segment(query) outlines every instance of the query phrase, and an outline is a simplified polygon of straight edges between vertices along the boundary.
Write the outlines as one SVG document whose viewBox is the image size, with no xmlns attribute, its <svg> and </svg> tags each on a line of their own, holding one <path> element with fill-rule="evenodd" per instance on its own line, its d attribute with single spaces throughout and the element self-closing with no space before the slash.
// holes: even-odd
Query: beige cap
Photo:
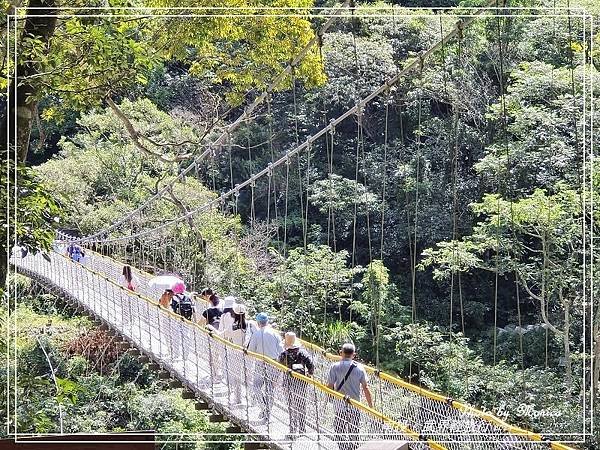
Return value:
<svg viewBox="0 0 600 450">
<path fill-rule="evenodd" d="M 233 305 L 233 312 L 236 314 L 245 314 L 247 311 L 247 309 L 245 305 L 236 303 L 236 304 Z"/>
</svg>

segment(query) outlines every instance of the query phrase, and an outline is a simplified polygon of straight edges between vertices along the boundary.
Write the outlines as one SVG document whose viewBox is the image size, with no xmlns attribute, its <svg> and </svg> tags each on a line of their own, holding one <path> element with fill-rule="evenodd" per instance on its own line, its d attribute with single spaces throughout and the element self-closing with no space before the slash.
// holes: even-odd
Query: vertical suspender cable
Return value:
<svg viewBox="0 0 600 450">
<path fill-rule="evenodd" d="M 411 273 L 412 277 L 411 282 L 412 320 L 413 324 L 415 322 L 417 317 L 416 310 L 416 290 L 415 292 L 416 281 L 417 240 L 418 221 L 419 199 L 419 188 L 420 166 L 421 153 L 422 135 L 422 117 L 423 73 L 423 62 L 422 55 L 420 55 L 419 79 L 418 98 L 417 127 L 416 156 L 415 183 L 415 201 L 414 214 L 413 243 L 411 267 Z"/>
<path fill-rule="evenodd" d="M 500 233 L 501 218 L 500 213 L 500 197 L 498 197 L 497 202 L 495 236 L 496 240 L 495 263 L 494 306 L 493 340 L 493 364 L 496 365 L 497 349 L 497 320 L 498 298 L 499 271 Z M 496 0 L 496 13 L 497 37 L 499 49 L 499 55 L 502 56 L 501 27 L 499 5 L 499 1 Z M 501 68 L 499 70 L 499 75 L 501 98 L 501 102 L 504 102 L 503 89 L 504 87 L 502 69 L 502 57 L 500 57 Z M 502 190 L 500 175 L 500 167 L 498 164 L 497 173 L 497 188 L 499 195 Z"/>
<path fill-rule="evenodd" d="M 386 201 L 387 175 L 388 142 L 389 120 L 389 106 L 391 99 L 390 91 L 388 91 L 385 103 L 385 109 L 384 142 L 383 178 L 382 185 L 381 219 L 380 248 L 380 259 L 383 264 L 384 256 L 384 233 L 385 223 Z"/>
<path fill-rule="evenodd" d="M 352 274 L 356 266 L 357 216 L 358 218 L 358 187 L 360 145 L 362 130 L 362 106 L 357 109 L 356 115 L 357 119 L 357 137 L 355 157 L 355 177 L 354 181 L 355 185 L 354 194 L 354 204 L 352 232 L 352 253 L 351 262 Z M 352 301 L 354 296 L 354 283 L 351 279 L 350 293 L 351 291 L 350 301 Z M 350 316 L 349 321 L 351 321 L 351 316 L 352 312 L 350 309 Z"/>
<path fill-rule="evenodd" d="M 292 84 L 293 104 L 294 120 L 295 142 L 297 148 L 299 144 L 299 135 L 298 112 L 296 92 L 296 72 L 294 67 L 292 67 L 291 76 L 292 74 Z M 297 171 L 298 175 L 299 191 L 300 211 L 302 222 L 302 232 L 304 236 L 306 233 L 306 224 L 304 214 L 304 197 L 303 184 L 301 170 L 301 159 L 299 154 L 297 158 Z M 308 202 L 308 198 L 306 201 Z"/>
<path fill-rule="evenodd" d="M 452 253 L 451 276 L 449 307 L 449 319 L 448 334 L 450 344 L 452 344 L 453 338 L 453 312 L 454 294 L 456 255 L 456 248 L 454 242 L 456 238 L 456 164 L 458 145 L 458 138 L 457 134 L 458 122 L 457 104 L 450 99 L 453 109 L 453 125 L 452 125 L 454 137 L 454 150 L 451 161 L 451 190 L 453 198 L 452 203 L 452 234 L 453 248 Z M 444 34 L 442 16 L 439 16 L 440 34 L 442 40 L 441 53 L 442 73 L 444 94 L 447 99 L 449 96 L 447 86 L 446 46 L 443 42 L 443 38 Z M 451 374 L 451 362 L 448 365 L 448 373 Z"/>
<path fill-rule="evenodd" d="M 458 240 L 458 227 L 457 220 L 458 198 L 457 187 L 459 163 L 459 133 L 460 113 L 458 104 L 455 105 L 456 110 L 454 138 L 455 136 L 453 164 L 453 240 Z M 457 63 L 461 76 L 458 82 L 462 81 L 463 67 L 462 48 L 464 36 L 463 23 L 460 19 L 456 25 L 458 29 L 457 44 Z M 461 330 L 464 337 L 465 334 L 464 308 L 463 303 L 462 288 L 461 271 L 458 269 L 457 278 L 460 310 Z M 457 83 L 456 91 L 462 87 Z"/>
</svg>

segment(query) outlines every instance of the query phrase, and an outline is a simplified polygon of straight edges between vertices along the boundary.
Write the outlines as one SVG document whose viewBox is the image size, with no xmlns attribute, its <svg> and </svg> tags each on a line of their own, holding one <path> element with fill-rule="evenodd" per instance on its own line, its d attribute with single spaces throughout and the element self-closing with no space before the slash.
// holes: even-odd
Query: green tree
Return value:
<svg viewBox="0 0 600 450">
<path fill-rule="evenodd" d="M 378 368 L 380 362 L 379 349 L 380 339 L 382 328 L 382 317 L 386 314 L 389 286 L 389 271 L 380 260 L 373 260 L 366 268 L 362 280 L 362 297 L 366 307 L 365 316 L 369 324 L 370 332 L 370 336 L 373 340 L 373 352 L 375 355 L 375 361 Z"/>
<path fill-rule="evenodd" d="M 308 338 L 318 338 L 330 320 L 331 314 L 335 314 L 340 321 L 346 314 L 347 308 L 351 301 L 354 284 L 354 276 L 363 270 L 359 267 L 351 268 L 347 266 L 348 253 L 344 251 L 335 253 L 329 246 L 317 246 L 310 244 L 306 250 L 299 248 L 291 249 L 286 259 L 282 259 L 273 276 L 272 290 L 278 302 L 278 308 L 280 312 L 280 327 L 297 330 Z"/>
<path fill-rule="evenodd" d="M 48 95 L 56 96 L 53 111 L 45 114 L 57 114 L 57 110 L 68 108 L 83 110 L 100 105 L 105 99 L 114 105 L 112 99 L 126 94 L 128 88 L 135 84 L 145 84 L 150 70 L 168 60 L 177 60 L 190 65 L 190 73 L 230 87 L 230 101 L 240 104 L 244 97 L 240 94 L 252 88 L 261 88 L 313 37 L 310 21 L 303 17 L 278 16 L 276 9 L 271 16 L 257 20 L 253 17 L 220 17 L 211 10 L 194 12 L 205 17 L 182 20 L 159 16 L 164 10 L 158 10 L 159 17 L 139 17 L 127 10 L 109 9 L 106 17 L 89 20 L 54 0 L 31 0 L 26 4 L 25 23 L 18 38 L 16 67 L 4 67 L 4 71 L 15 70 L 19 89 L 11 82 L 8 93 L 8 108 L 2 113 L 2 146 L 8 141 L 5 132 L 9 117 L 17 117 L 18 136 L 14 136 L 11 127 L 8 140 L 19 149 L 19 159 L 25 162 L 31 130 L 39 100 Z M 296 68 L 298 78 L 309 84 L 320 84 L 325 80 L 317 53 L 313 51 Z M 274 2 L 268 0 L 258 5 L 224 1 L 210 6 L 245 8 L 252 15 L 255 6 L 303 7 L 312 5 L 311 0 Z M 175 7 L 187 6 L 177 2 L 159 0 L 138 3 L 140 7 Z M 73 16 L 57 22 L 54 9 L 62 6 L 61 13 Z M 135 140 L 139 136 L 134 130 L 130 136 Z M 277 40 L 278 46 L 272 46 L 273 39 Z M 9 149 L 3 148 L 3 158 Z"/>
<path fill-rule="evenodd" d="M 397 327 L 390 332 L 389 339 L 395 342 L 397 355 L 404 361 L 411 360 L 419 369 L 419 382 L 429 389 L 443 393 L 457 400 L 461 400 L 490 412 L 508 422 L 535 431 L 571 432 L 578 427 L 577 417 L 581 417 L 582 411 L 581 406 L 577 400 L 565 401 L 564 392 L 571 388 L 562 377 L 558 376 L 553 370 L 534 368 L 522 369 L 502 361 L 493 366 L 486 364 L 480 356 L 471 348 L 469 339 L 458 333 L 449 333 L 437 326 L 429 324 L 408 324 Z"/>
<path fill-rule="evenodd" d="M 41 183 L 33 170 L 21 164 L 9 163 L 10 171 L 2 170 L 0 177 L 0 183 L 3 187 L 0 196 L 3 209 L 10 205 L 9 209 L 4 217 L 10 219 L 1 226 L 0 237 L 0 254 L 5 255 L 10 254 L 14 245 L 18 245 L 27 251 L 33 253 L 50 251 L 55 234 L 55 227 L 60 224 L 63 210 L 47 185 Z M 0 294 L 4 294 L 4 288 L 8 271 L 8 261 L 3 255 L 0 259 Z"/>
<path fill-rule="evenodd" d="M 473 205 L 473 211 L 483 219 L 474 227 L 472 234 L 459 241 L 444 242 L 424 251 L 423 267 L 433 266 L 436 279 L 447 279 L 452 272 L 472 272 L 478 270 L 492 271 L 501 275 L 514 273 L 520 286 L 532 300 L 537 303 L 539 314 L 545 326 L 562 339 L 567 385 L 572 386 L 571 330 L 573 306 L 581 306 L 581 276 L 583 252 L 581 202 L 577 192 L 562 186 L 557 194 L 549 195 L 540 188 L 521 200 L 509 201 L 496 194 L 486 194 L 481 202 Z"/>
</svg>

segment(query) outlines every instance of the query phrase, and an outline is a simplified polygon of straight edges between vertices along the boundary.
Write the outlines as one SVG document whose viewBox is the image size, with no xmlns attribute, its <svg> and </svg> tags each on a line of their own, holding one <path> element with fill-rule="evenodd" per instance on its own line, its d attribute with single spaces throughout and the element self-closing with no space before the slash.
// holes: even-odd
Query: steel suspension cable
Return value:
<svg viewBox="0 0 600 450">
<path fill-rule="evenodd" d="M 333 11 L 332 15 L 315 34 L 313 37 L 302 49 L 285 68 L 249 106 L 245 108 L 243 113 L 222 132 L 216 140 L 207 145 L 207 149 L 197 156 L 192 163 L 178 174 L 178 176 L 169 182 L 141 205 L 113 224 L 106 228 L 94 234 L 76 240 L 75 242 L 95 240 L 101 238 L 127 221 L 132 217 L 141 211 L 147 208 L 171 189 L 174 184 L 183 179 L 188 173 L 197 168 L 198 164 L 211 153 L 213 148 L 222 144 L 227 140 L 228 136 L 250 117 L 252 113 L 269 95 L 277 90 L 281 84 L 292 71 L 293 67 L 298 66 L 308 53 L 312 47 L 320 42 L 320 35 L 324 34 L 333 24 L 337 18 L 348 5 L 350 0 L 346 0 L 342 6 Z"/>
<path fill-rule="evenodd" d="M 358 205 L 358 184 L 360 153 L 360 144 L 362 137 L 362 109 L 359 109 L 356 114 L 357 125 L 356 138 L 355 167 L 354 190 L 354 203 L 352 231 L 352 240 L 351 273 L 353 278 L 356 265 L 356 248 Z M 350 301 L 352 301 L 354 296 L 354 283 L 351 279 Z M 352 315 L 352 310 L 348 313 L 350 314 L 349 321 L 351 321 Z"/>
<path fill-rule="evenodd" d="M 270 183 L 272 181 L 274 218 L 277 242 L 280 242 L 280 227 L 278 213 L 278 201 L 277 186 L 275 174 L 271 171 L 270 174 Z M 268 123 L 268 130 L 269 136 L 268 141 L 270 158 L 271 162 L 275 160 L 273 141 L 273 116 L 272 112 L 271 95 L 267 99 L 267 112 L 269 120 Z M 270 201 L 268 201 L 268 210 L 267 217 L 270 218 Z M 271 192 L 269 185 L 269 196 Z"/>
<path fill-rule="evenodd" d="M 303 225 L 303 239 L 304 263 L 305 279 L 308 280 L 308 268 L 309 258 L 307 237 L 308 223 L 308 201 L 310 186 L 310 175 L 311 151 L 311 147 L 310 143 L 307 147 L 307 158 L 306 181 L 306 210 L 302 217 Z M 304 299 L 307 300 L 307 315 L 310 320 L 312 312 L 310 299 L 306 292 L 306 283 L 303 283 Z M 304 313 L 301 317 L 301 322 L 300 335 L 302 338 L 303 330 L 303 325 L 305 318 Z M 327 296 L 325 296 L 324 302 L 325 300 L 324 311 L 327 307 Z M 303 195 L 302 190 L 299 195 Z"/>
<path fill-rule="evenodd" d="M 411 292 L 412 312 L 411 319 L 413 324 L 417 320 L 416 308 L 416 272 L 417 250 L 418 210 L 419 212 L 419 187 L 420 165 L 422 137 L 422 118 L 423 74 L 423 60 L 421 54 L 420 59 L 420 64 L 418 80 L 419 81 L 417 115 L 417 133 L 415 163 L 416 164 L 415 173 L 415 186 L 414 209 L 413 238 L 413 244 L 411 266 Z"/>
<path fill-rule="evenodd" d="M 358 109 L 363 107 L 384 92 L 397 83 L 407 74 L 413 70 L 420 67 L 426 58 L 430 57 L 433 54 L 444 44 L 456 37 L 457 33 L 456 29 L 447 34 L 443 39 L 435 44 L 417 58 L 407 63 L 403 69 L 365 97 L 353 107 L 349 109 L 344 113 L 336 118 L 331 120 L 329 125 L 309 136 L 306 141 L 295 148 L 286 152 L 281 158 L 243 182 L 237 185 L 232 189 L 224 193 L 218 198 L 196 208 L 188 213 L 152 229 L 137 233 L 137 236 L 151 233 L 164 228 L 176 222 L 187 218 L 204 210 L 211 205 L 231 196 L 237 191 L 247 186 L 254 180 L 266 175 L 268 171 L 288 162 L 290 158 L 305 150 L 307 146 L 316 140 L 349 117 L 355 115 Z M 111 238 L 97 239 L 96 241 L 108 242 L 115 240 L 131 239 L 134 235 L 120 238 Z M 464 26 L 470 25 L 476 19 L 477 13 L 464 20 Z"/>
<path fill-rule="evenodd" d="M 454 134 L 455 138 L 453 165 L 453 240 L 458 240 L 458 226 L 457 222 L 458 208 L 458 202 L 457 183 L 459 164 L 458 165 L 459 147 L 459 132 L 458 128 L 460 116 L 460 112 L 456 104 L 457 110 L 456 109 L 455 130 Z M 457 41 L 457 63 L 459 69 L 460 76 L 458 80 L 459 84 L 458 89 L 463 79 L 463 41 L 464 37 L 462 20 L 457 21 L 457 27 L 459 31 L 459 35 Z M 462 291 L 461 271 L 460 266 L 457 275 L 459 302 L 460 308 L 461 330 L 464 337 L 465 335 L 465 330 L 464 309 Z"/>
<path fill-rule="evenodd" d="M 328 149 L 328 174 L 330 195 L 334 196 L 333 166 L 334 162 L 335 136 L 335 127 L 332 127 L 326 141 L 329 142 Z M 328 236 L 327 243 L 333 248 L 334 252 L 337 252 L 336 226 L 335 213 L 335 209 L 333 203 L 329 201 L 328 210 Z"/>
<path fill-rule="evenodd" d="M 302 233 L 304 237 L 306 234 L 306 224 L 304 214 L 304 196 L 300 157 L 296 158 L 297 166 L 297 171 L 299 187 L 299 194 L 300 210 L 302 226 Z M 299 135 L 298 112 L 296 93 L 296 81 L 295 70 L 292 70 L 291 76 L 292 82 L 293 111 L 294 117 L 294 126 L 295 146 L 299 147 Z M 307 151 L 310 151 L 310 143 L 307 143 Z M 306 201 L 308 202 L 308 197 Z"/>
<path fill-rule="evenodd" d="M 494 262 L 495 268 L 494 295 L 493 302 L 494 312 L 493 335 L 493 365 L 496 366 L 497 340 L 497 320 L 498 298 L 499 272 L 500 237 L 500 226 L 501 222 L 500 209 L 500 199 L 499 195 L 497 201 L 496 216 L 495 237 L 496 245 Z M 499 48 L 499 54 L 502 55 L 502 42 L 500 37 L 501 31 L 500 13 L 498 0 L 496 0 L 496 18 L 497 40 Z M 505 100 L 502 92 L 504 87 L 502 69 L 501 67 L 498 77 L 499 77 L 501 97 L 501 103 Z M 497 190 L 499 194 L 502 190 L 500 175 L 500 163 L 498 163 L 496 177 L 497 175 Z M 502 58 L 500 58 L 500 63 L 502 64 Z"/>
<path fill-rule="evenodd" d="M 387 100 L 386 98 L 385 104 L 384 147 L 383 173 L 381 203 L 381 219 L 380 250 L 380 259 L 383 264 L 384 258 L 384 233 L 385 223 L 386 201 L 387 175 L 388 155 L 389 135 L 388 137 L 389 127 L 389 109 L 391 98 L 390 92 L 388 90 Z"/>
<path fill-rule="evenodd" d="M 458 106 L 455 101 L 449 100 L 453 109 L 452 129 L 454 138 L 453 153 L 451 163 L 451 183 L 452 205 L 452 257 L 449 308 L 449 320 L 448 333 L 450 348 L 452 348 L 453 338 L 453 322 L 454 294 L 456 266 L 456 257 L 457 221 L 456 217 L 457 195 L 456 187 L 457 177 L 458 131 L 459 114 L 458 113 Z M 443 85 L 444 95 L 447 99 L 449 98 L 448 89 L 446 51 L 445 46 L 442 46 L 441 55 Z M 453 372 L 452 364 L 452 360 L 449 360 L 447 370 L 450 378 Z M 443 35 L 443 23 L 441 15 L 439 19 L 440 29 L 440 35 Z M 462 32 L 460 32 L 457 39 L 460 53 L 460 42 L 462 38 Z M 458 63 L 460 68 L 460 55 L 459 53 Z"/>
</svg>

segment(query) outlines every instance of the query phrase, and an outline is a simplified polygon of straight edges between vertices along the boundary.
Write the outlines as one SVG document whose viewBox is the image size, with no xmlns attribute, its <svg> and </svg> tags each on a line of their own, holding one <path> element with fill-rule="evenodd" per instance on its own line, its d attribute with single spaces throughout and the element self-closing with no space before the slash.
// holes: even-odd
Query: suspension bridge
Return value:
<svg viewBox="0 0 600 450">
<path fill-rule="evenodd" d="M 441 394 L 432 392 L 366 365 L 374 397 L 373 408 L 345 396 L 326 387 L 327 373 L 332 363 L 340 358 L 312 343 L 303 341 L 303 345 L 312 355 L 316 368 L 314 377 L 307 377 L 292 371 L 263 355 L 251 352 L 222 338 L 217 334 L 160 306 L 157 301 L 163 291 L 150 288 L 148 282 L 153 275 L 145 271 L 144 249 L 154 248 L 154 266 L 170 271 L 178 267 L 174 261 L 168 264 L 166 254 L 157 259 L 156 254 L 164 250 L 161 245 L 168 233 L 200 214 L 215 211 L 225 214 L 236 214 L 239 194 L 246 188 L 252 199 L 252 222 L 255 214 L 254 198 L 260 182 L 265 184 L 264 192 L 268 193 L 267 206 L 277 215 L 276 175 L 278 171 L 285 182 L 286 224 L 288 187 L 292 159 L 304 152 L 307 156 L 323 136 L 332 152 L 336 127 L 348 120 L 356 120 L 359 143 L 357 147 L 357 169 L 363 151 L 361 119 L 364 110 L 374 98 L 389 95 L 390 89 L 413 71 L 422 69 L 428 58 L 443 49 L 453 39 L 462 39 L 464 31 L 476 18 L 480 11 L 460 20 L 431 47 L 406 63 L 402 70 L 339 116 L 245 180 L 227 190 L 208 202 L 160 225 L 135 232 L 127 232 L 129 224 L 144 219 L 144 212 L 207 158 L 215 162 L 219 152 L 226 148 L 232 132 L 264 101 L 269 101 L 271 95 L 287 76 L 293 76 L 295 66 L 320 40 L 341 9 L 320 28 L 315 37 L 251 105 L 185 169 L 140 206 L 107 228 L 89 236 L 78 238 L 62 234 L 57 237 L 55 250 L 48 255 L 36 254 L 12 256 L 10 261 L 13 271 L 27 276 L 65 297 L 106 327 L 111 329 L 185 387 L 188 397 L 197 399 L 200 408 L 211 409 L 259 440 L 274 448 L 289 449 L 346 449 L 349 441 L 365 444 L 409 442 L 410 448 L 439 450 L 480 449 L 517 449 L 552 448 L 556 450 L 570 450 L 566 445 L 546 440 L 543 436 L 508 424 L 496 417 Z M 259 419 L 260 410 L 251 387 L 257 372 L 273 387 L 271 417 L 265 421 Z M 141 283 L 135 293 L 116 283 L 125 262 L 131 262 Z M 87 256 L 83 265 L 65 256 L 64 248 L 73 243 L 84 246 Z M 307 427 L 305 434 L 290 436 L 290 417 L 303 414 Z M 359 433 L 341 437 L 335 431 L 335 421 L 359 424 Z M 309 175 L 308 174 L 300 196 L 306 203 L 306 213 L 303 217 L 304 241 L 306 247 Z M 191 280 L 196 275 L 191 268 L 187 274 Z M 112 258 L 122 255 L 124 262 Z M 241 400 L 232 395 L 239 391 Z"/>
<path fill-rule="evenodd" d="M 153 275 L 137 270 L 141 282 L 138 292 L 129 291 L 115 281 L 121 272 L 122 263 L 92 251 L 85 265 L 73 261 L 62 253 L 53 252 L 48 259 L 41 254 L 10 258 L 16 272 L 27 276 L 76 303 L 78 307 L 118 333 L 134 346 L 180 381 L 196 397 L 258 439 L 277 448 L 299 449 L 304 448 L 337 449 L 340 437 L 334 431 L 333 423 L 337 415 L 344 421 L 360 424 L 360 433 L 347 439 L 359 442 L 409 441 L 412 448 L 440 450 L 477 449 L 515 449 L 552 448 L 558 450 L 569 450 L 564 444 L 544 441 L 542 436 L 507 424 L 498 418 L 442 395 L 434 393 L 367 366 L 374 395 L 374 407 L 370 408 L 326 387 L 325 382 L 330 364 L 339 358 L 308 342 L 302 344 L 313 356 L 316 368 L 314 378 L 305 377 L 266 357 L 246 350 L 160 306 L 155 299 L 163 291 L 149 288 L 147 282 Z M 261 408 L 256 404 L 251 387 L 256 370 L 261 370 L 266 380 L 273 384 L 273 406 L 270 420 L 263 424 L 259 418 Z M 289 440 L 289 414 L 304 414 L 308 430 L 296 440 Z M 305 397 L 305 410 L 295 411 L 297 394 Z M 238 403 L 230 393 L 240 391 L 242 401 Z M 290 383 L 283 383 L 283 378 L 290 378 Z"/>
</svg>

